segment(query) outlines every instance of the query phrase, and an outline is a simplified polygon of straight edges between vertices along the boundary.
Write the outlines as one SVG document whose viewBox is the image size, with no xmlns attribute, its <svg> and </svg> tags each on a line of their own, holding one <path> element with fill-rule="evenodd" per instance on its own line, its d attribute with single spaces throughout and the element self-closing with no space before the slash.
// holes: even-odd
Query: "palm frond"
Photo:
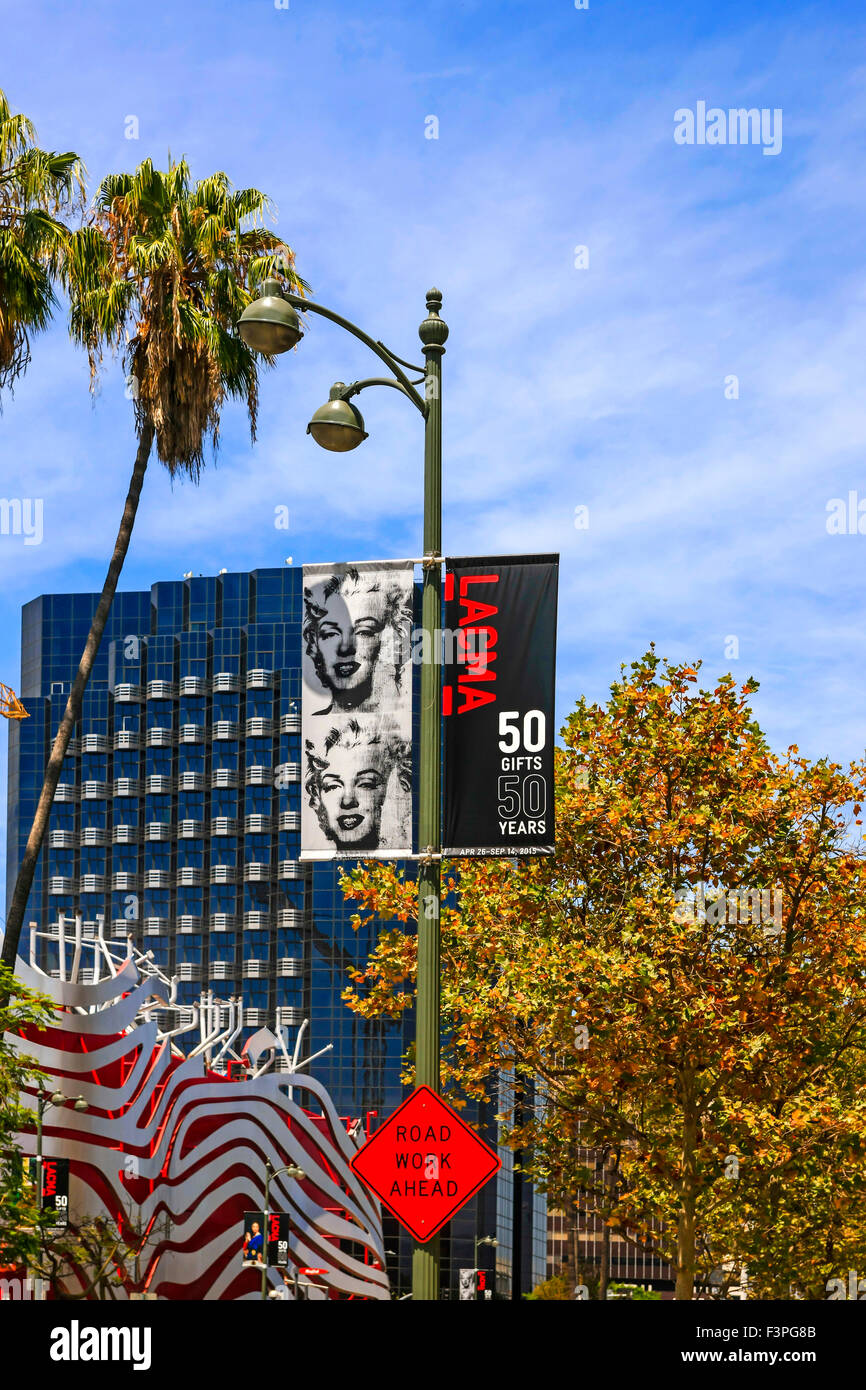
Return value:
<svg viewBox="0 0 866 1390">
<path fill-rule="evenodd" d="M 78 229 L 69 236 L 62 271 L 65 288 L 72 295 L 91 292 L 103 283 L 112 263 L 113 251 L 112 244 L 101 227 L 92 223 Z"/>
<path fill-rule="evenodd" d="M 128 174 L 107 175 L 101 182 L 95 195 L 94 206 L 101 210 L 108 210 L 116 200 L 125 198 L 129 193 L 132 182 L 132 176 Z"/>
<path fill-rule="evenodd" d="M 0 163 L 5 165 L 16 155 L 26 150 L 36 139 L 36 133 L 32 122 L 22 114 L 12 115 L 4 94 L 0 91 Z"/>
<path fill-rule="evenodd" d="M 182 251 L 173 230 L 169 227 L 159 235 L 150 235 L 134 236 L 129 239 L 128 256 L 130 264 L 146 276 L 158 267 L 169 263 L 180 264 L 182 257 Z"/>
<path fill-rule="evenodd" d="M 224 213 L 231 189 L 231 184 L 225 172 L 219 171 L 208 177 L 199 181 L 196 185 L 191 198 L 192 207 L 202 208 L 208 211 L 220 211 Z"/>
<path fill-rule="evenodd" d="M 263 219 L 265 215 L 274 215 L 275 206 L 272 200 L 266 195 L 253 187 L 235 191 L 231 201 L 239 219 L 250 218 L 257 220 Z"/>
<path fill-rule="evenodd" d="M 75 153 L 39 149 L 33 124 L 25 115 L 12 113 L 6 95 L 0 90 L 0 389 L 11 387 L 30 361 L 30 335 L 47 327 L 57 303 L 53 282 L 61 273 L 69 229 L 60 215 L 83 201 L 84 165 Z"/>
<path fill-rule="evenodd" d="M 102 348 L 126 342 L 124 361 L 139 383 L 134 408 L 139 429 L 147 421 L 154 429 L 158 457 L 170 471 L 198 479 L 207 448 L 218 449 L 221 410 L 227 398 L 244 400 L 253 439 L 256 426 L 259 369 L 273 364 L 251 352 L 237 334 L 237 322 L 258 280 L 275 269 L 284 284 L 303 293 L 309 288 L 294 270 L 294 253 L 289 245 L 259 224 L 273 204 L 256 189 L 235 190 L 222 170 L 192 185 L 187 160 L 170 160 L 167 169 L 158 170 L 148 158 L 132 174 L 107 176 L 99 186 L 90 223 L 72 237 L 63 262 L 70 301 L 70 333 L 87 348 L 93 373 L 98 369 Z"/>
<path fill-rule="evenodd" d="M 258 286 L 266 278 L 276 276 L 287 289 L 305 297 L 311 293 L 311 286 L 297 274 L 292 265 L 287 265 L 284 254 L 278 253 L 254 257 L 250 260 L 248 268 L 251 285 Z"/>
<path fill-rule="evenodd" d="M 200 251 L 206 252 L 210 259 L 214 260 L 230 237 L 231 229 L 227 227 L 224 217 L 217 211 L 204 214 L 202 220 L 196 229 L 196 242 Z"/>
</svg>

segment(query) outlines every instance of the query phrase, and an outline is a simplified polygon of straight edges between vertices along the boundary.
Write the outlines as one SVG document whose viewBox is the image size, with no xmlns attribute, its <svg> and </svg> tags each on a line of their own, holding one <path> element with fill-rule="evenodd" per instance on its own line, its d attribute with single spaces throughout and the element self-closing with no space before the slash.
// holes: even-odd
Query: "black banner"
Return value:
<svg viewBox="0 0 866 1390">
<path fill-rule="evenodd" d="M 446 560 L 445 589 L 445 677 L 442 696 L 445 719 L 445 804 L 444 853 L 451 856 L 522 857 L 554 853 L 554 705 L 558 554 Z"/>
<path fill-rule="evenodd" d="M 270 1267 L 287 1267 L 289 1260 L 289 1218 L 287 1214 L 268 1212 L 267 1253 L 267 1262 Z"/>
<path fill-rule="evenodd" d="M 51 1223 L 54 1228 L 65 1228 L 68 1224 L 69 1190 L 69 1160 L 65 1158 L 44 1157 L 40 1160 L 32 1157 L 30 1164 L 31 1179 L 40 1183 L 40 1208 L 49 1213 L 55 1218 Z"/>
</svg>

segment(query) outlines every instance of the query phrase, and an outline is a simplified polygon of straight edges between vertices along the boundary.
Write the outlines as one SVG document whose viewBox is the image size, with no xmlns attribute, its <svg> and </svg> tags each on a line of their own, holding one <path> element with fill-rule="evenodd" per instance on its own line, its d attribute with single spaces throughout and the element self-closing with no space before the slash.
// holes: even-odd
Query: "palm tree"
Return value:
<svg viewBox="0 0 866 1390">
<path fill-rule="evenodd" d="M 83 195 L 83 166 L 77 154 L 47 152 L 36 146 L 36 134 L 31 122 L 22 114 L 12 115 L 5 93 L 0 89 L 0 389 L 10 387 L 26 368 L 30 358 L 30 334 L 46 328 L 57 302 L 53 286 L 59 267 L 59 261 L 69 234 L 61 214 L 72 210 Z"/>
<path fill-rule="evenodd" d="M 198 482 L 208 440 L 217 449 L 221 409 L 228 397 L 244 400 L 254 440 L 257 410 L 257 360 L 233 329 L 252 296 L 252 287 L 268 274 L 278 273 L 289 288 L 302 293 L 309 287 L 295 274 L 292 249 L 261 225 L 271 202 L 256 189 L 234 190 L 223 172 L 191 185 L 188 165 L 184 159 L 160 173 L 148 159 L 132 174 L 109 176 L 100 185 L 89 221 L 69 238 L 60 267 L 70 302 L 70 332 L 88 352 L 92 381 L 96 380 L 104 350 L 121 348 L 132 389 L 138 448 L 114 551 L 75 680 L 52 749 L 36 811 L 9 908 L 2 960 L 13 970 L 26 905 L 66 749 L 81 712 L 83 696 L 101 640 L 129 544 L 151 446 L 172 475 L 181 473 Z"/>
</svg>

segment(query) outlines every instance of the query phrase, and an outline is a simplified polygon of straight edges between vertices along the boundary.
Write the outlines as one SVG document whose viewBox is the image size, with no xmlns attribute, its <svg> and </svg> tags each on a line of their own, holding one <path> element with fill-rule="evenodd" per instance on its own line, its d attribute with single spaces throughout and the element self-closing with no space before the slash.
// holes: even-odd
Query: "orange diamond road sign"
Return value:
<svg viewBox="0 0 866 1390">
<path fill-rule="evenodd" d="M 420 1086 L 374 1134 L 351 1162 L 355 1172 L 418 1242 L 427 1242 L 502 1167 L 500 1157 L 431 1088 Z"/>
</svg>

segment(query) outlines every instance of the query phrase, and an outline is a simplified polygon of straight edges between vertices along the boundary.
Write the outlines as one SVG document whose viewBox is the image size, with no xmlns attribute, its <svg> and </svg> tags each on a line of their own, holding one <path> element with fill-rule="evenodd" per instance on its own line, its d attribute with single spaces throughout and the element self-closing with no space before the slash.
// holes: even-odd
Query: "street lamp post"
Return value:
<svg viewBox="0 0 866 1390">
<path fill-rule="evenodd" d="M 422 616 L 423 638 L 421 681 L 419 796 L 418 948 L 416 1020 L 416 1084 L 439 1090 L 441 811 L 441 677 L 437 639 L 441 624 L 441 536 L 442 448 L 441 360 L 449 330 L 439 313 L 443 296 L 437 288 L 429 290 L 426 297 L 427 316 L 418 328 L 425 362 L 423 369 L 404 361 L 348 320 L 321 305 L 281 289 L 278 279 L 265 280 L 262 295 L 245 309 L 238 326 L 241 337 L 252 349 L 270 354 L 286 351 L 304 336 L 297 309 L 319 313 L 361 340 L 387 365 L 392 377 L 370 378 L 347 385 L 336 383 L 326 404 L 314 413 L 307 430 L 322 447 L 339 453 L 353 448 L 367 438 L 362 417 L 350 399 L 371 385 L 386 385 L 400 390 L 419 410 L 425 421 Z M 416 1243 L 413 1255 L 413 1297 L 422 1301 L 439 1298 L 439 1235 L 425 1244 Z M 410 380 L 402 368 L 423 373 L 418 380 Z M 423 384 L 423 397 L 415 388 Z"/>
<path fill-rule="evenodd" d="M 261 1295 L 262 1300 L 267 1300 L 268 1237 L 269 1198 L 271 1181 L 283 1174 L 299 1181 L 304 1179 L 307 1175 L 300 1165 L 292 1164 L 287 1165 L 275 1171 L 267 1160 L 265 1166 L 264 1221 L 262 1256 Z M 298 1280 L 296 1263 L 295 1288 L 295 1295 L 298 1296 Z"/>
</svg>

